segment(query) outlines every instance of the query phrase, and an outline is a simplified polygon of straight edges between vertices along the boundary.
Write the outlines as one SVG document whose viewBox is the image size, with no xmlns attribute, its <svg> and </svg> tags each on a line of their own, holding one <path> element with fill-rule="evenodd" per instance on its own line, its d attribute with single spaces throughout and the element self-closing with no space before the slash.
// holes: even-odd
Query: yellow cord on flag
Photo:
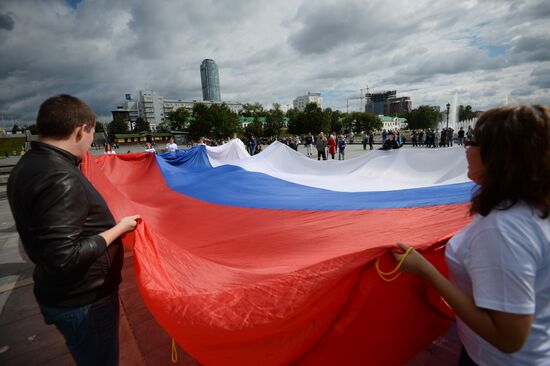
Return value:
<svg viewBox="0 0 550 366">
<path fill-rule="evenodd" d="M 389 272 L 384 272 L 380 269 L 379 265 L 379 261 L 380 257 L 378 257 L 375 263 L 375 267 L 379 275 L 384 281 L 389 282 L 393 281 L 394 280 L 401 275 L 401 272 L 398 272 L 400 268 L 404 262 L 406 258 L 410 253 L 413 249 L 412 247 L 409 247 L 402 256 L 396 267 L 391 271 Z M 388 277 L 391 276 L 393 277 Z"/>
<path fill-rule="evenodd" d="M 177 349 L 176 346 L 175 341 L 172 337 L 172 341 L 171 358 L 173 364 L 177 363 L 178 359 Z"/>
</svg>

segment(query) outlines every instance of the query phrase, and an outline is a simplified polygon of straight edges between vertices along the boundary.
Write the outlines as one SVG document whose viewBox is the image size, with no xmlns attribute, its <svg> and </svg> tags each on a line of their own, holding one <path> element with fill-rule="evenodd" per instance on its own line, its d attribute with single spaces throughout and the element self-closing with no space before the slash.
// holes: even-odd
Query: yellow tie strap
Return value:
<svg viewBox="0 0 550 366">
<path fill-rule="evenodd" d="M 413 249 L 413 247 L 408 247 L 404 254 L 402 256 L 396 267 L 391 271 L 389 272 L 384 272 L 380 269 L 379 265 L 379 261 L 380 257 L 378 257 L 375 263 L 375 267 L 379 275 L 384 281 L 389 282 L 393 281 L 394 280 L 401 275 L 401 272 L 398 272 L 400 268 L 403 264 L 407 257 Z"/>
<path fill-rule="evenodd" d="M 175 341 L 172 337 L 172 343 L 171 356 L 171 360 L 173 364 L 177 363 L 178 359 L 177 349 L 176 346 Z"/>
</svg>

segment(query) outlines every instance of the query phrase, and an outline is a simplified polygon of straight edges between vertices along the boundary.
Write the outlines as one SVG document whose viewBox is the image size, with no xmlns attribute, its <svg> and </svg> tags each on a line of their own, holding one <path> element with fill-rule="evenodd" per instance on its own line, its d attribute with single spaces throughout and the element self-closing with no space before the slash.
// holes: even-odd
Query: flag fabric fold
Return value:
<svg viewBox="0 0 550 366">
<path fill-rule="evenodd" d="M 156 320 L 183 348 L 204 365 L 299 365 L 368 364 L 401 365 L 447 329 L 453 315 L 436 293 L 420 279 L 405 274 L 391 282 L 382 281 L 374 267 L 374 261 L 380 257 L 380 267 L 390 270 L 396 265 L 388 251 L 399 240 L 417 248 L 445 273 L 443 249 L 447 239 L 470 221 L 466 213 L 473 184 L 466 178 L 464 153 L 460 149 L 376 151 L 344 162 L 320 162 L 309 159 L 279 143 L 274 143 L 258 155 L 249 156 L 239 139 L 219 147 L 197 146 L 188 150 L 157 155 L 146 153 L 87 157 L 83 164 L 83 172 L 103 196 L 117 219 L 138 212 L 143 220 L 125 244 L 133 247 L 137 281 L 143 299 Z"/>
</svg>

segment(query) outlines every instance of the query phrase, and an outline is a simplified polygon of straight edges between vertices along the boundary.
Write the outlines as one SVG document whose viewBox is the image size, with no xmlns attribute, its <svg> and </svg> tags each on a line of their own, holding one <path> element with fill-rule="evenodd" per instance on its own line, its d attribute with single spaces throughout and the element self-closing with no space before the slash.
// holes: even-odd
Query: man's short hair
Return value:
<svg viewBox="0 0 550 366">
<path fill-rule="evenodd" d="M 37 124 L 38 134 L 42 137 L 47 137 L 59 139 L 67 138 L 73 133 L 74 129 L 84 125 L 87 132 L 96 125 L 96 116 L 86 104 L 78 98 L 65 94 L 61 94 L 56 96 L 51 97 L 44 101 L 40 107 L 37 118 Z"/>
</svg>

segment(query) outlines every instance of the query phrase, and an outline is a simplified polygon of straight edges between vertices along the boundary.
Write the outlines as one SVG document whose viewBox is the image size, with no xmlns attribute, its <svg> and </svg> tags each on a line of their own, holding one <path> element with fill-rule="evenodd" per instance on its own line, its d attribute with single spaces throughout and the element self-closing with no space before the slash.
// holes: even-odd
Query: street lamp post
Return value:
<svg viewBox="0 0 550 366">
<path fill-rule="evenodd" d="M 446 106 L 446 127 L 448 130 L 449 126 L 449 119 L 450 105 L 451 107 L 450 103 L 447 103 Z"/>
</svg>

